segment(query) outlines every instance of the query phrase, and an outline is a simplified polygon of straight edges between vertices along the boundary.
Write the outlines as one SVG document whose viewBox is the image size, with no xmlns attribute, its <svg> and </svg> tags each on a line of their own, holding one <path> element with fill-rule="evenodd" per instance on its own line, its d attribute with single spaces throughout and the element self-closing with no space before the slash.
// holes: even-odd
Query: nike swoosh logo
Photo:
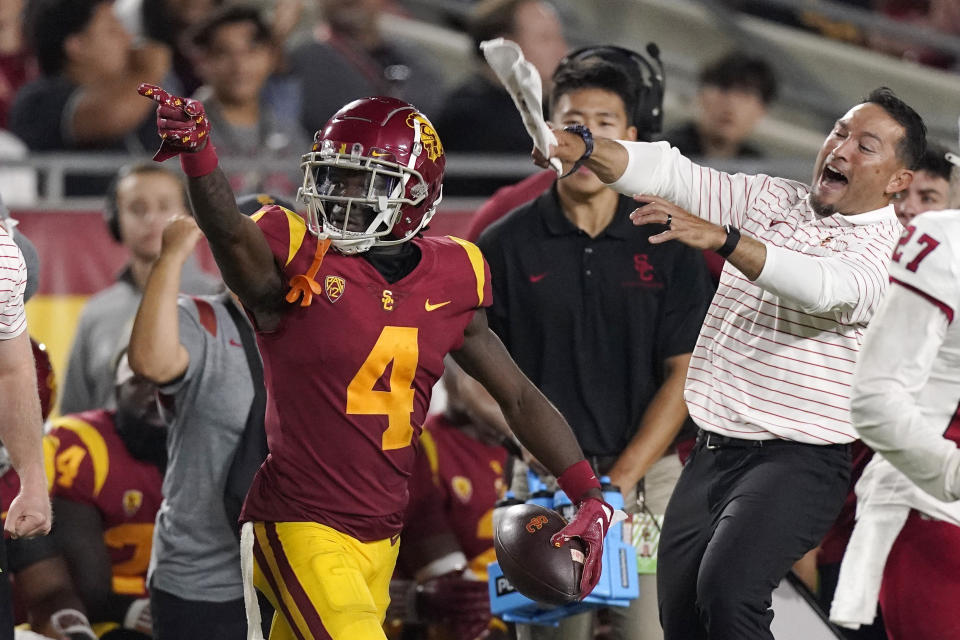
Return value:
<svg viewBox="0 0 960 640">
<path fill-rule="evenodd" d="M 769 223 L 768 228 L 771 228 L 778 224 L 789 224 L 789 221 L 785 220 L 774 220 Z"/>
<path fill-rule="evenodd" d="M 233 338 L 229 339 L 229 344 L 233 346 L 240 347 L 242 347 L 242 344 L 237 342 L 233 339 L 231 339 Z"/>
<path fill-rule="evenodd" d="M 431 304 L 427 298 L 424 306 L 426 311 L 429 312 L 433 311 L 449 304 L 452 301 L 447 301 L 435 304 Z"/>
<path fill-rule="evenodd" d="M 531 275 L 529 276 L 529 280 L 531 283 L 535 283 L 539 282 L 545 278 L 548 273 L 546 272 L 541 274 Z"/>
</svg>

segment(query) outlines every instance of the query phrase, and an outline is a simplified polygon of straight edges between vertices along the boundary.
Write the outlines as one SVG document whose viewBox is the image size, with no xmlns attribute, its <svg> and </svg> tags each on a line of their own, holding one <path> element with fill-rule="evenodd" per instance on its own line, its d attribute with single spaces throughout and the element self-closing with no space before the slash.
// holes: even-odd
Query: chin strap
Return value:
<svg viewBox="0 0 960 640">
<path fill-rule="evenodd" d="M 318 241 L 312 264 L 305 274 L 293 276 L 289 281 L 290 289 L 285 297 L 288 302 L 294 303 L 303 296 L 300 302 L 300 306 L 305 307 L 311 306 L 313 295 L 320 295 L 323 291 L 322 286 L 314 279 L 331 244 L 330 238 L 325 238 Z"/>
</svg>

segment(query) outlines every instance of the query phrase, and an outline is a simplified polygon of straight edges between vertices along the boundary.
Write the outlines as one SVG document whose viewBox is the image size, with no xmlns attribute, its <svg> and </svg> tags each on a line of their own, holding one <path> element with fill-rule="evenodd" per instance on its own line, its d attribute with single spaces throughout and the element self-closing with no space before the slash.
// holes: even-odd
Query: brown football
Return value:
<svg viewBox="0 0 960 640">
<path fill-rule="evenodd" d="M 567 524 L 566 520 L 556 512 L 534 504 L 521 504 L 506 507 L 502 515 L 498 514 L 498 525 L 493 539 L 497 558 L 504 575 L 514 588 L 522 594 L 536 601 L 553 605 L 561 605 L 578 600 L 580 593 L 580 583 L 584 564 L 584 547 L 578 539 L 573 539 L 559 548 L 550 543 L 550 538 Z"/>
</svg>

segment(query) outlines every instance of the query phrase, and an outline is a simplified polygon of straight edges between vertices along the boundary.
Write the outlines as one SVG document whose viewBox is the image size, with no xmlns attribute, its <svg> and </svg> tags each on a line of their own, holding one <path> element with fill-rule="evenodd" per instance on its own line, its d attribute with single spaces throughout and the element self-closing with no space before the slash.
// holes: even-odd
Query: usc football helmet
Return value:
<svg viewBox="0 0 960 640">
<path fill-rule="evenodd" d="M 445 157 L 441 141 L 429 120 L 412 105 L 392 97 L 370 97 L 351 102 L 338 111 L 316 135 L 312 150 L 300 158 L 305 180 L 297 195 L 308 207 L 308 229 L 317 236 L 330 238 L 334 247 L 342 253 L 359 253 L 376 246 L 394 245 L 408 241 L 428 224 L 441 200 Z"/>
</svg>

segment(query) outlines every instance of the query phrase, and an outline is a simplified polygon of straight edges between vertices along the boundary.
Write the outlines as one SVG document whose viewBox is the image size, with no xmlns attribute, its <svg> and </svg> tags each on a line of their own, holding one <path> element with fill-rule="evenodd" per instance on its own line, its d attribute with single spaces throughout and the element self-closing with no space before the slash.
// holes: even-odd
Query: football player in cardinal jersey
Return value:
<svg viewBox="0 0 960 640">
<path fill-rule="evenodd" d="M 487 325 L 484 308 L 490 304 L 489 270 L 475 245 L 452 237 L 428 238 L 420 235 L 439 205 L 446 156 L 440 138 L 427 117 L 410 104 L 388 97 L 364 98 L 345 105 L 315 136 L 315 145 L 300 159 L 305 178 L 300 194 L 308 209 L 307 219 L 278 206 L 267 206 L 250 219 L 239 212 L 210 140 L 209 123 L 199 102 L 171 96 L 158 87 L 141 84 L 140 92 L 158 102 L 158 131 L 163 140 L 156 161 L 178 156 L 188 178 L 191 202 L 228 287 L 237 294 L 255 323 L 267 389 L 266 426 L 271 453 L 254 480 L 244 508 L 244 540 L 255 556 L 253 580 L 277 608 L 270 638 L 384 638 L 382 627 L 411 472 L 432 389 L 443 370 L 443 358 L 448 353 L 495 396 L 517 436 L 559 478 L 563 489 L 581 505 L 579 514 L 555 539 L 557 545 L 576 535 L 589 547 L 581 593 L 586 596 L 599 578 L 602 541 L 614 511 L 602 501 L 598 483 L 566 422 L 520 371 Z M 256 613 L 248 593 L 248 616 Z"/>
<path fill-rule="evenodd" d="M 51 430 L 44 439 L 47 474 L 56 517 L 53 535 L 69 566 L 77 590 L 83 599 L 91 621 L 109 623 L 103 628 L 120 626 L 148 635 L 152 632 L 146 581 L 155 519 L 162 500 L 161 491 L 163 468 L 166 463 L 166 430 L 157 407 L 155 385 L 133 375 L 124 355 L 117 370 L 117 410 L 94 410 L 63 416 L 53 421 Z"/>
</svg>

